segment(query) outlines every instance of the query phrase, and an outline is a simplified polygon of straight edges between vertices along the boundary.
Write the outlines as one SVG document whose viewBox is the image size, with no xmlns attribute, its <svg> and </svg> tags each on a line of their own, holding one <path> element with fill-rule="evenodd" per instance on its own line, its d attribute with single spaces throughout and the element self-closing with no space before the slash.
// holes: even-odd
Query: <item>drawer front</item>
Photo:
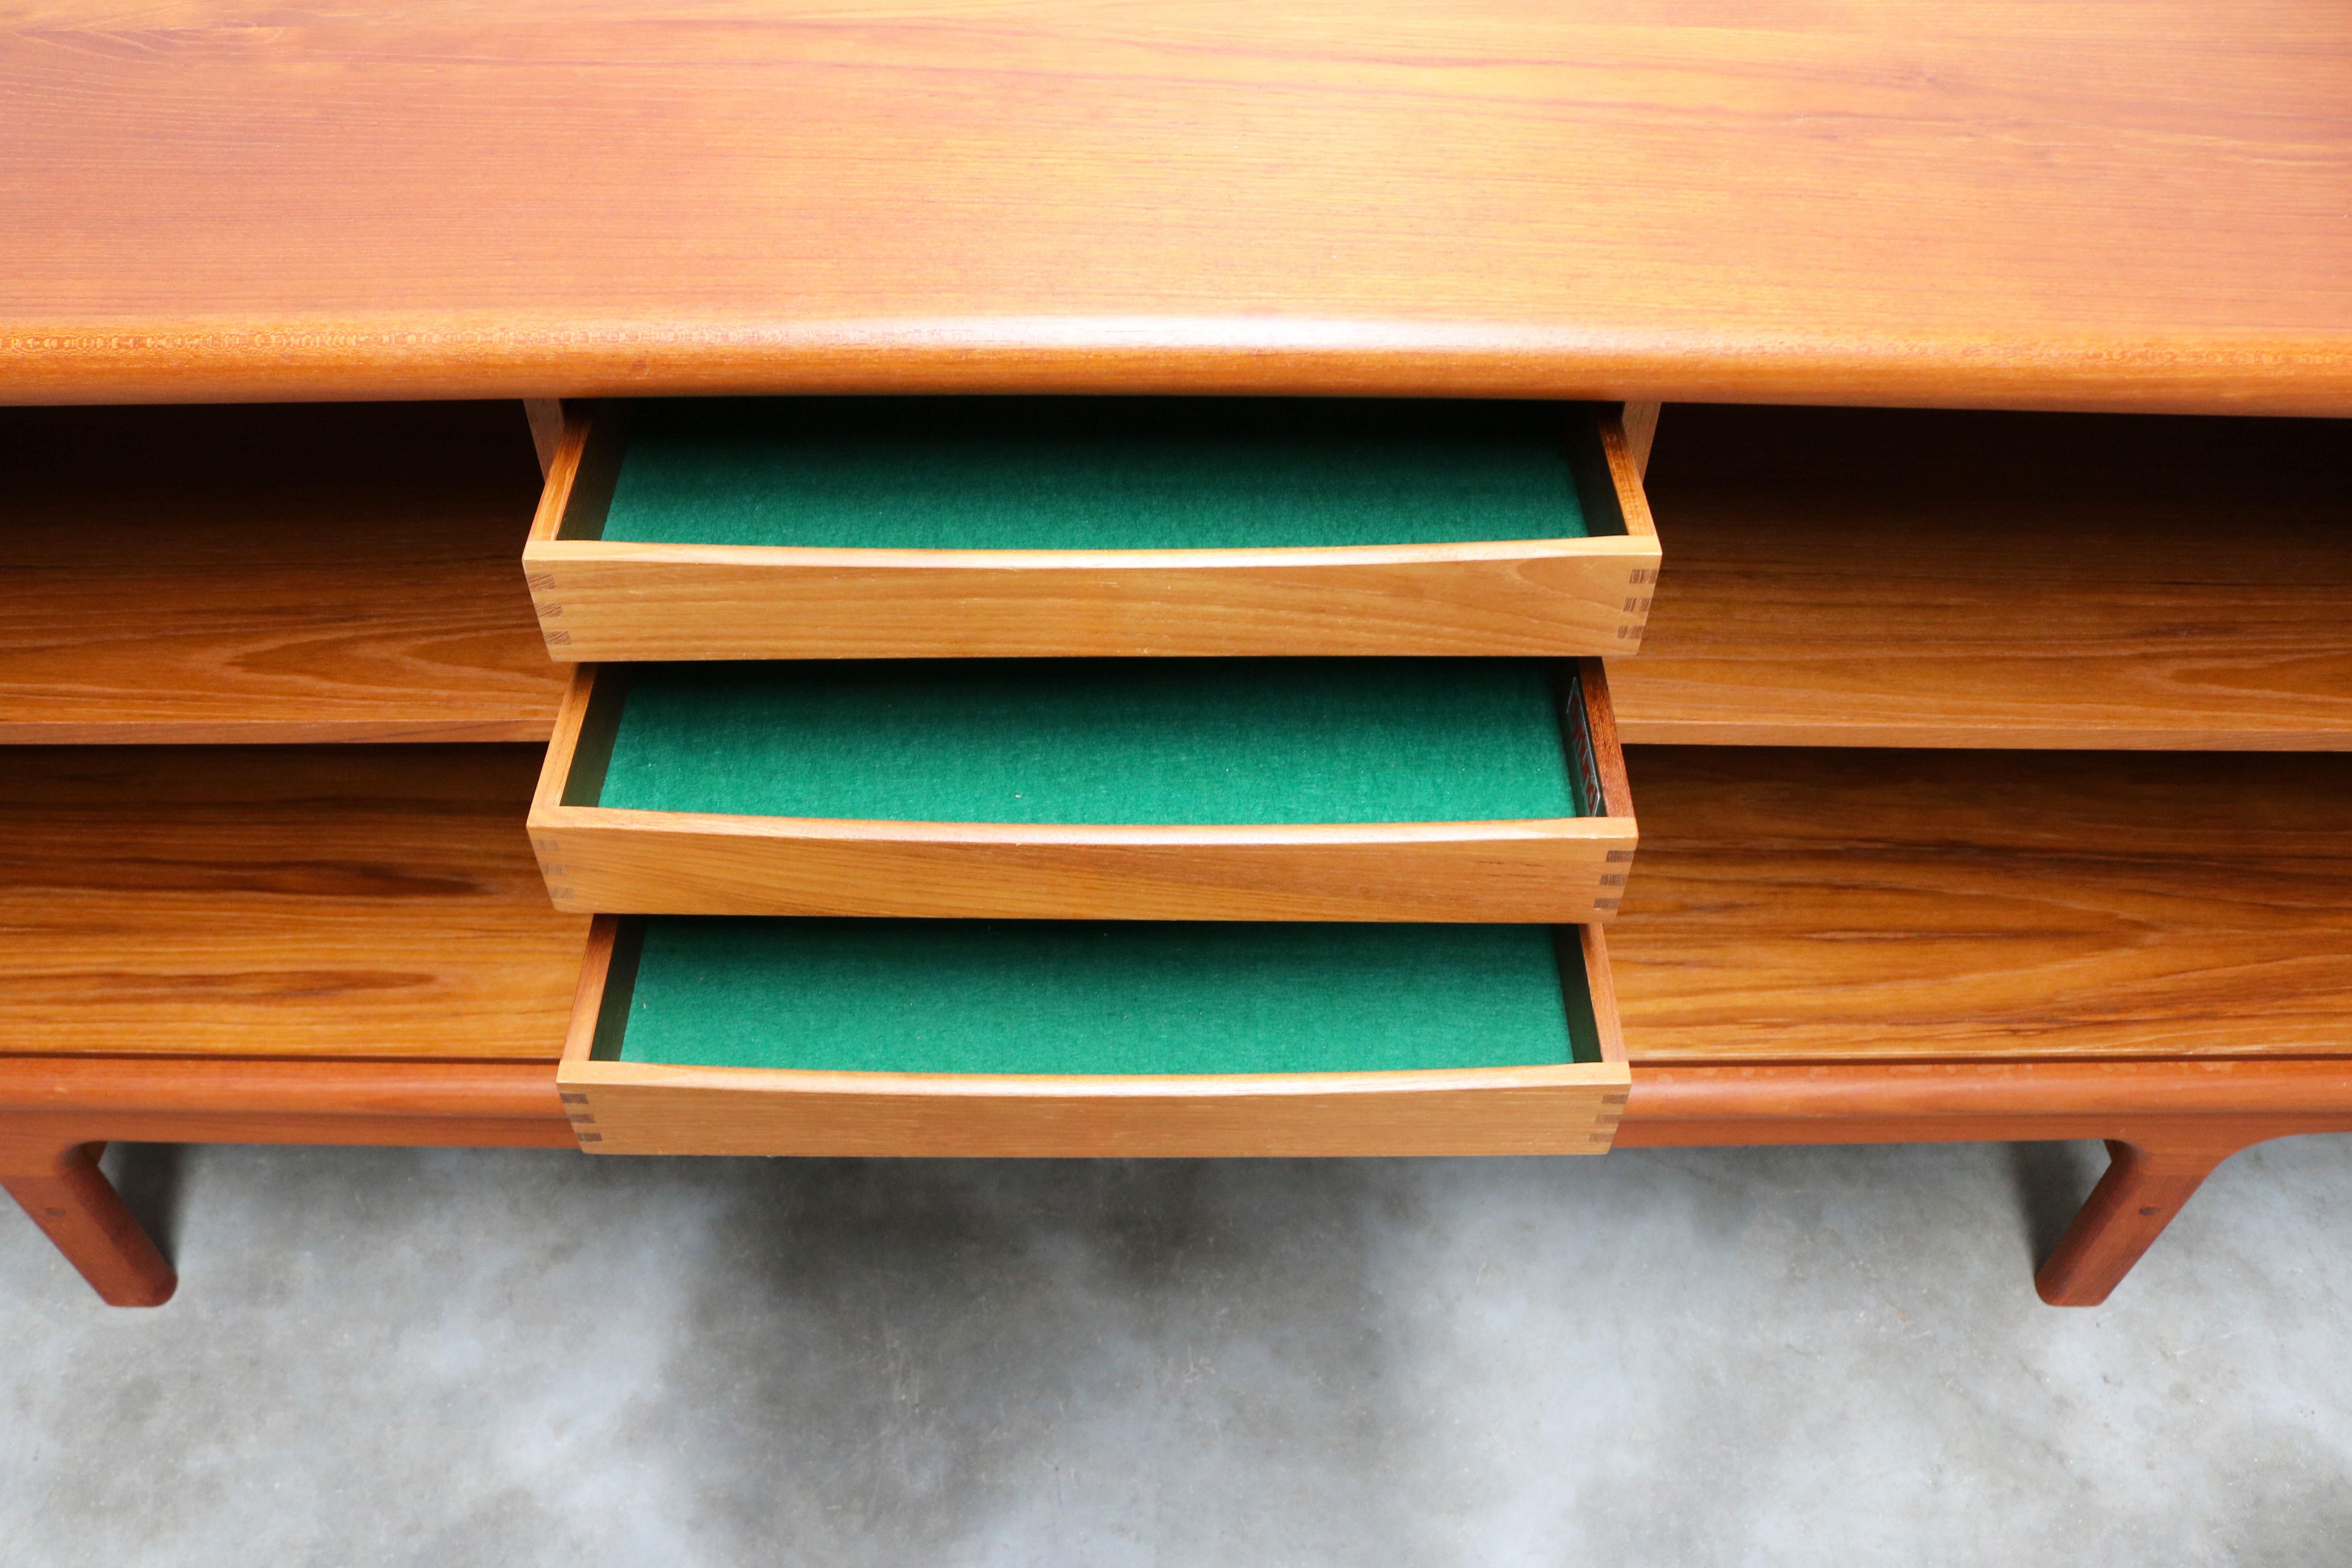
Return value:
<svg viewBox="0 0 2352 1568">
<path fill-rule="evenodd" d="M 1562 928 L 1558 946 L 1563 983 L 1591 1036 L 1581 1059 L 1553 1064 L 1349 1072 L 1118 1076 L 808 1070 L 737 1066 L 679 1065 L 614 1059 L 631 1011 L 637 921 L 605 915 L 596 921 L 558 1084 L 581 1146 L 590 1152 L 863 1156 L 1198 1157 L 1601 1153 L 1608 1148 L 1630 1089 L 1602 936 L 1596 928 Z"/>
<path fill-rule="evenodd" d="M 555 810 L 534 821 L 531 832 L 555 907 L 572 912 L 625 911 L 678 914 L 1282 921 L 1461 921 L 1551 923 L 1612 919 L 1633 854 L 1633 831 L 1570 820 L 1556 832 L 1514 824 L 1315 829 L 1068 829 L 1062 842 L 1041 830 L 915 824 L 777 822 L 749 829 L 724 816 L 669 821 L 671 814 Z"/>
<path fill-rule="evenodd" d="M 583 409 L 565 428 L 525 555 L 526 573 L 551 656 L 574 662 L 900 658 L 1399 655 L 1564 657 L 1637 652 L 1659 569 L 1659 544 L 1618 415 L 1610 405 L 1560 405 L 1559 439 L 1583 537 L 1218 548 L 925 549 L 617 540 L 604 535 L 630 443 L 625 406 Z"/>
<path fill-rule="evenodd" d="M 837 819 L 625 808 L 603 805 L 603 778 L 627 697 L 621 672 L 583 666 L 567 699 L 530 824 L 552 900 L 567 911 L 667 914 L 1265 921 L 1475 921 L 1569 924 L 1613 919 L 1632 867 L 1638 835 L 1600 660 L 1583 660 L 1567 671 L 1554 764 L 1571 770 L 1576 798 L 1601 805 L 1599 814 L 1548 819 L 1236 826 L 1107 826 Z"/>
</svg>

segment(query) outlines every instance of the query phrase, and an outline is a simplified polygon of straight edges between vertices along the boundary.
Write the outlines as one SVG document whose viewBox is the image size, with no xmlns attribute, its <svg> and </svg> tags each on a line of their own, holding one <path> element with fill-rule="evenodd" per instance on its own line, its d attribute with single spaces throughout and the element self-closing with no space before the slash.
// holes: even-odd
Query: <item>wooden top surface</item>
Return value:
<svg viewBox="0 0 2352 1568">
<path fill-rule="evenodd" d="M 1647 485 L 1666 561 L 1640 656 L 1610 666 L 1621 731 L 1626 742 L 1881 746 L 2352 750 L 2352 423 L 1679 405 L 1665 410 Z"/>
<path fill-rule="evenodd" d="M 1639 1064 L 1972 1060 L 1976 1058 L 2342 1056 L 2352 1052 L 2352 758 L 2339 754 L 1817 750 L 1729 747 L 1628 747 L 1628 764 L 1643 840 L 1610 944 L 1629 1058 Z"/>
<path fill-rule="evenodd" d="M 2352 413 L 2352 9 L 2328 0 L 2105 0 L 1848 8 L 1797 0 L 1680 5 L 1655 21 L 1595 0 L 1358 0 L 1279 8 L 1209 0 L 463 0 L 260 13 L 208 0 L 33 2 L 0 24 L 0 401 L 67 402 L 834 389 L 1405 391 L 1699 400 Z"/>
<path fill-rule="evenodd" d="M 549 662 L 518 560 L 541 483 L 520 407 L 506 403 L 0 410 L 0 472 L 6 475 L 7 593 L 0 595 L 0 743 L 235 742 L 545 740 L 569 669 Z"/>
</svg>

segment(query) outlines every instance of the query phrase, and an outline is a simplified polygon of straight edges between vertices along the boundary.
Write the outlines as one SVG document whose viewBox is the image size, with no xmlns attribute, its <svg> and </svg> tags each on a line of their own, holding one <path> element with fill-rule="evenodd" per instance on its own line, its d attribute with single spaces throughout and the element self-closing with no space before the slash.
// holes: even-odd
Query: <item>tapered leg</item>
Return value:
<svg viewBox="0 0 2352 1568">
<path fill-rule="evenodd" d="M 56 1151 L 0 1144 L 0 1182 L 108 1304 L 119 1306 L 158 1306 L 170 1300 L 176 1288 L 176 1275 L 96 1165 L 103 1143 L 86 1143 Z"/>
<path fill-rule="evenodd" d="M 2046 1302 L 2060 1306 L 2093 1306 L 2102 1304 L 2215 1167 L 2236 1148 L 2201 1145 L 2183 1150 L 2153 1150 L 2110 1139 L 2106 1143 L 2113 1162 L 2036 1277 L 2037 1290 Z"/>
</svg>

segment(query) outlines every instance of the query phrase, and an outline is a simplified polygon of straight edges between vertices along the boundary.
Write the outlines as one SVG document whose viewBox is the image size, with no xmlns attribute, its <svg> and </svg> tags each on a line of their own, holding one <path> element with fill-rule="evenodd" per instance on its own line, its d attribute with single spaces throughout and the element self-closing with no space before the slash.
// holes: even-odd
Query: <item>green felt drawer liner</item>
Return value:
<svg viewBox="0 0 2352 1568">
<path fill-rule="evenodd" d="M 1572 931 L 1558 931 L 1568 962 L 1556 957 L 1554 927 L 660 918 L 631 922 L 641 942 L 623 1028 L 604 1018 L 595 1055 L 631 1062 L 819 1070 L 970 1074 L 1262 1074 L 1483 1068 L 1599 1061 L 1598 1036 Z"/>
<path fill-rule="evenodd" d="M 849 661 L 646 666 L 632 671 L 596 805 L 772 816 L 931 822 L 1126 825 L 1293 825 L 1552 819 L 1586 815 L 1564 751 L 1553 665 L 1536 659 L 1220 659 Z"/>
<path fill-rule="evenodd" d="M 1486 542 L 1584 537 L 1589 530 L 1566 453 L 1567 406 L 1559 404 L 1264 399 L 997 398 L 653 400 L 633 409 L 625 458 L 601 536 L 609 541 L 741 545 L 990 550 L 1213 549 Z"/>
</svg>

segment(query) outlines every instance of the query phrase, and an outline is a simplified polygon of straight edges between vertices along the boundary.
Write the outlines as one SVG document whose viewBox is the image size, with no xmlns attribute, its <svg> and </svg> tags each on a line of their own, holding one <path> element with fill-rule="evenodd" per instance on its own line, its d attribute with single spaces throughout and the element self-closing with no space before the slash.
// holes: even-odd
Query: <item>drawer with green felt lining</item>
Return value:
<svg viewBox="0 0 2352 1568">
<path fill-rule="evenodd" d="M 1616 405 L 1513 402 L 1212 398 L 867 398 L 667 399 L 571 406 L 523 561 L 551 656 L 574 662 L 866 658 L 1624 654 L 1637 650 L 1656 580 L 1660 549 Z"/>
<path fill-rule="evenodd" d="M 557 1082 L 582 1147 L 593 1152 L 1027 1157 L 1586 1153 L 1607 1149 L 1630 1085 L 1602 936 L 1595 927 L 730 919 L 606 916 L 595 921 Z"/>
<path fill-rule="evenodd" d="M 564 700 L 530 821 L 552 899 L 564 910 L 622 913 L 1256 921 L 1577 921 L 1612 919 L 1631 868 L 1636 831 L 1601 661 L 1337 658 L 867 661 L 582 667 Z"/>
</svg>

